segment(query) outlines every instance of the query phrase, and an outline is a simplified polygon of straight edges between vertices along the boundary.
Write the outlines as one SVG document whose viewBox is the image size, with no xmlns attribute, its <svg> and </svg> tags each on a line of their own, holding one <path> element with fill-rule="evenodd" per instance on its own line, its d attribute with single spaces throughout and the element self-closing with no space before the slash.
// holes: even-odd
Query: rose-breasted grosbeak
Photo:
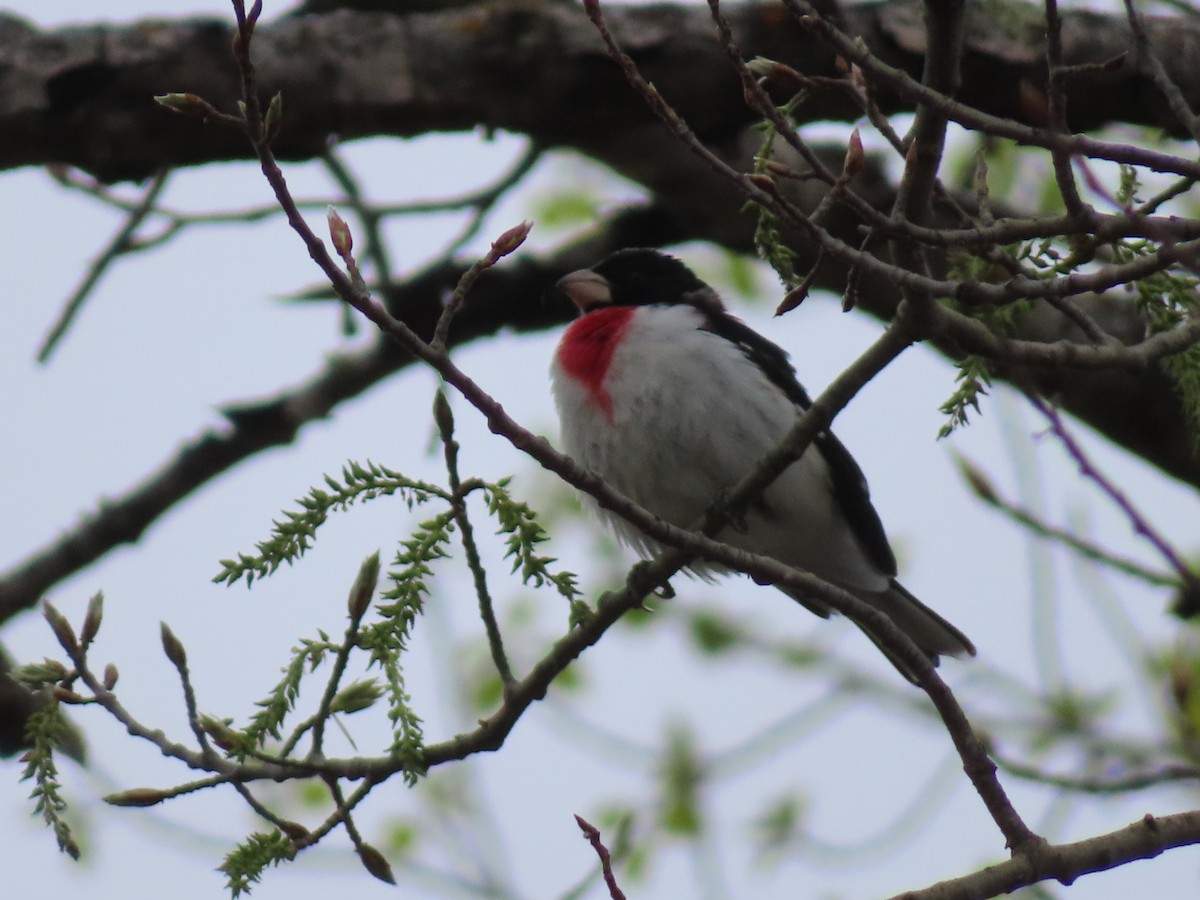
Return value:
<svg viewBox="0 0 1200 900">
<path fill-rule="evenodd" d="M 727 313 L 718 294 L 677 259 L 649 248 L 617 251 L 596 266 L 565 275 L 556 286 L 578 306 L 582 315 L 568 327 L 556 351 L 551 373 L 565 449 L 578 462 L 669 524 L 688 527 L 785 435 L 811 401 L 796 378 L 785 351 Z M 840 441 L 827 430 L 747 510 L 744 517 L 718 534 L 719 540 L 808 571 L 845 589 L 888 615 L 937 664 L 939 654 L 974 655 L 974 646 L 959 630 L 920 602 L 895 580 L 896 563 L 860 468 Z M 658 546 L 623 519 L 608 517 L 620 537 L 648 555 Z M 824 602 L 787 592 L 815 614 L 827 618 L 832 611 Z M 911 680 L 912 672 L 882 646 L 899 671 Z M 702 575 L 715 569 L 703 563 L 691 566 Z M 856 622 L 878 645 L 870 629 Z"/>
</svg>

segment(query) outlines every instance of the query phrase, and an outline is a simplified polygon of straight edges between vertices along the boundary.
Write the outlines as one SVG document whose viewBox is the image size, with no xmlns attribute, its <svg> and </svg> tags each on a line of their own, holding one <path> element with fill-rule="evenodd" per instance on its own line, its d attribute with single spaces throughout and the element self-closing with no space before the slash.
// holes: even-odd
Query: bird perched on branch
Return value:
<svg viewBox="0 0 1200 900">
<path fill-rule="evenodd" d="M 556 283 L 582 313 L 566 330 L 555 354 L 551 375 L 565 449 L 575 460 L 664 521 L 683 528 L 691 525 L 784 437 L 810 402 L 783 350 L 728 313 L 717 293 L 677 259 L 651 248 L 617 251 L 592 268 L 568 274 Z M 859 466 L 838 439 L 827 430 L 717 538 L 809 572 L 848 591 L 885 614 L 937 665 L 940 655 L 973 656 L 976 648 L 959 630 L 915 598 L 895 580 L 896 562 Z M 628 522 L 604 512 L 620 537 L 647 555 L 659 546 Z M 788 594 L 819 616 L 828 617 L 833 610 L 820 599 L 788 590 Z M 914 674 L 863 622 L 856 622 L 909 680 Z M 701 561 L 690 567 L 702 576 L 715 570 Z"/>
</svg>

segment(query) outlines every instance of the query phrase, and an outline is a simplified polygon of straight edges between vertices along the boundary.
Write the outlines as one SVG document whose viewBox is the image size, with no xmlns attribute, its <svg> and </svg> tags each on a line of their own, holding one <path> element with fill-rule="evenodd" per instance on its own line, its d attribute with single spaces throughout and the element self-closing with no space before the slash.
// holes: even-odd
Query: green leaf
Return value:
<svg viewBox="0 0 1200 900">
<path fill-rule="evenodd" d="M 806 805 L 803 799 L 796 795 L 784 795 L 779 797 L 754 820 L 755 841 L 761 852 L 778 852 L 784 850 L 800 836 L 805 819 Z"/>
<path fill-rule="evenodd" d="M 1189 323 L 1200 310 L 1200 299 L 1196 290 L 1200 287 L 1200 279 L 1187 270 L 1176 267 L 1156 272 L 1132 284 L 1139 310 L 1147 318 L 1151 334 L 1170 331 Z M 1162 360 L 1161 365 L 1172 378 L 1187 422 L 1191 431 L 1193 452 L 1200 453 L 1200 347 L 1194 346 Z M 1131 238 L 1120 241 L 1113 245 L 1116 261 L 1122 264 L 1157 255 L 1160 246 L 1148 240 Z"/>
<path fill-rule="evenodd" d="M 244 577 L 248 586 L 255 580 L 270 576 L 284 563 L 291 564 L 309 549 L 319 528 L 331 512 L 345 510 L 357 502 L 363 502 L 398 493 L 410 509 L 415 505 L 437 498 L 450 502 L 450 495 L 436 485 L 408 478 L 402 474 L 369 461 L 365 464 L 350 461 L 343 467 L 341 481 L 327 475 L 323 477 L 329 491 L 315 487 L 297 501 L 298 511 L 283 511 L 283 520 L 274 520 L 271 536 L 257 545 L 257 554 L 239 553 L 237 559 L 220 560 L 221 571 L 213 578 L 213 582 L 231 585 Z"/>
<path fill-rule="evenodd" d="M 574 574 L 566 571 L 556 572 L 552 569 L 555 558 L 538 554 L 538 545 L 547 540 L 548 536 L 537 519 L 535 511 L 526 504 L 513 498 L 507 489 L 506 480 L 485 485 L 483 489 L 488 500 L 488 511 L 499 523 L 498 534 L 506 535 L 507 552 L 505 556 L 512 559 L 512 572 L 520 572 L 523 583 L 536 587 L 551 586 L 570 603 L 580 595 Z"/>
<path fill-rule="evenodd" d="M 747 635 L 734 618 L 715 610 L 699 611 L 692 617 L 689 624 L 692 639 L 701 653 L 711 656 L 719 655 L 727 652 L 744 642 Z"/>
<path fill-rule="evenodd" d="M 302 640 L 299 646 L 293 648 L 291 660 L 284 670 L 284 677 L 275 686 L 267 697 L 255 704 L 260 710 L 254 714 L 248 727 L 240 733 L 235 733 L 233 754 L 241 760 L 250 751 L 260 749 L 269 737 L 279 741 L 283 722 L 294 707 L 299 695 L 301 682 L 306 671 L 314 671 L 321 663 L 327 653 L 337 649 L 326 641 Z"/>
<path fill-rule="evenodd" d="M 534 202 L 532 217 L 537 221 L 540 228 L 572 227 L 592 223 L 600 217 L 597 197 L 577 189 L 559 191 L 543 196 Z"/>
<path fill-rule="evenodd" d="M 409 821 L 395 821 L 385 827 L 384 834 L 385 845 L 389 854 L 394 858 L 401 860 L 411 857 L 416 851 L 420 832 L 419 828 L 413 823 Z"/>
<path fill-rule="evenodd" d="M 249 894 L 251 886 L 259 882 L 266 868 L 294 858 L 295 848 L 290 839 L 280 831 L 276 830 L 266 834 L 253 833 L 241 844 L 227 855 L 219 868 L 227 877 L 227 885 L 232 899 L 244 893 Z"/>
<path fill-rule="evenodd" d="M 701 782 L 701 766 L 691 734 L 682 727 L 675 727 L 669 732 L 667 750 L 661 774 L 662 801 L 660 811 L 660 823 L 666 833 L 683 837 L 696 837 L 701 833 L 703 825 L 698 793 Z"/>
<path fill-rule="evenodd" d="M 454 510 L 445 510 L 433 518 L 421 523 L 411 537 L 403 541 L 387 575 L 392 586 L 382 594 L 385 602 L 378 605 L 379 621 L 361 630 L 359 643 L 370 655 L 371 664 L 379 666 L 383 670 L 389 707 L 388 716 L 393 726 L 393 743 L 390 749 L 405 766 L 404 779 L 412 786 L 424 773 L 423 722 L 412 708 L 401 663 L 411 632 L 423 610 L 424 599 L 429 593 L 428 578 L 432 575 L 431 562 L 448 556 L 446 549 L 452 536 Z"/>
<path fill-rule="evenodd" d="M 54 833 L 59 849 L 74 859 L 80 859 L 81 851 L 65 818 L 68 806 L 62 796 L 53 751 L 68 739 L 69 726 L 63 717 L 58 702 L 50 701 L 42 708 L 31 713 L 26 720 L 26 736 L 32 743 L 32 747 L 24 757 L 26 764 L 21 777 L 22 781 L 32 780 L 35 784 L 30 796 L 35 801 L 34 812 L 41 815 L 45 823 Z"/>
<path fill-rule="evenodd" d="M 991 372 L 988 362 L 983 357 L 968 355 L 958 363 L 959 372 L 956 378 L 959 385 L 949 399 L 938 408 L 948 419 L 938 432 L 939 439 L 947 437 L 958 428 L 967 424 L 971 411 L 978 413 L 980 409 L 980 398 L 987 395 L 987 389 L 991 384 Z"/>
</svg>

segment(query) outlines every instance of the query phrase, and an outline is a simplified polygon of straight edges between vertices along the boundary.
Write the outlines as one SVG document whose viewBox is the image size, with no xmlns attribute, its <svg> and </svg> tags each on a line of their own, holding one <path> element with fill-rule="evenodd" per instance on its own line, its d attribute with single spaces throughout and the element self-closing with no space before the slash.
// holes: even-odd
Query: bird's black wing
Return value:
<svg viewBox="0 0 1200 900">
<path fill-rule="evenodd" d="M 818 435 L 814 442 L 829 466 L 838 503 L 853 531 L 870 559 L 886 576 L 893 577 L 897 574 L 896 561 L 879 516 L 870 500 L 867 482 L 860 468 L 848 450 L 832 432 L 826 431 Z"/>
<path fill-rule="evenodd" d="M 872 562 L 890 577 L 896 574 L 896 562 L 881 521 L 870 500 L 868 487 L 864 474 L 848 450 L 831 431 L 825 430 L 816 437 L 814 445 L 824 458 L 829 468 L 838 505 L 862 547 Z M 703 309 L 707 316 L 709 330 L 739 346 L 750 360 L 760 367 L 769 380 L 778 387 L 800 408 L 808 409 L 813 402 L 798 380 L 786 352 L 739 320 L 726 314 L 714 314 L 711 309 Z"/>
</svg>

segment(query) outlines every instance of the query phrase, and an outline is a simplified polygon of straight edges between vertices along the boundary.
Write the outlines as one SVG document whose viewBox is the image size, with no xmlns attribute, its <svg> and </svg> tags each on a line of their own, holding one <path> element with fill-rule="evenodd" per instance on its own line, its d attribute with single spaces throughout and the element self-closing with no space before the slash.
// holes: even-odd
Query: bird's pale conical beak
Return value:
<svg viewBox="0 0 1200 900">
<path fill-rule="evenodd" d="M 610 284 L 604 277 L 589 269 L 581 269 L 563 276 L 556 284 L 556 288 L 563 293 L 585 314 L 599 307 L 611 304 L 612 300 Z"/>
</svg>

